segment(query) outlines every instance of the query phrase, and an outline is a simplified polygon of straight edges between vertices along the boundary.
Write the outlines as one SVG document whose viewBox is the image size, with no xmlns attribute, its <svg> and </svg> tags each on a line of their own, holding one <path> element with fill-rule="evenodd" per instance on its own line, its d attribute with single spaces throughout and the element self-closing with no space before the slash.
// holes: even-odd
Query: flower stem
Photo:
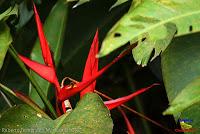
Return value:
<svg viewBox="0 0 200 134">
<path fill-rule="evenodd" d="M 45 95 L 39 85 L 36 81 L 30 74 L 23 62 L 19 59 L 18 54 L 12 45 L 11 44 L 8 50 L 11 55 L 16 61 L 26 75 L 29 79 L 32 84 L 35 88 L 37 92 L 43 101 L 44 103 L 47 107 L 51 113 L 51 115 L 55 118 L 57 118 L 57 115 L 53 107 L 50 102 Z"/>
</svg>

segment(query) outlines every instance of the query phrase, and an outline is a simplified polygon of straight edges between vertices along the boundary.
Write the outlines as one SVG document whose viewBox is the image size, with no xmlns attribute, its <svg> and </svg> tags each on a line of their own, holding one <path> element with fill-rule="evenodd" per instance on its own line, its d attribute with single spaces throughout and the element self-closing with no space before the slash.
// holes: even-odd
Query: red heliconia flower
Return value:
<svg viewBox="0 0 200 134">
<path fill-rule="evenodd" d="M 50 50 L 48 43 L 44 34 L 41 21 L 36 8 L 35 4 L 33 3 L 34 12 L 35 16 L 35 20 L 37 25 L 37 29 L 40 42 L 40 46 L 42 51 L 42 54 L 45 65 L 42 64 L 31 60 L 21 55 L 19 55 L 19 57 L 26 65 L 43 78 L 50 82 L 50 83 L 54 84 L 54 85 L 56 89 L 56 102 L 58 102 L 57 94 L 58 94 L 61 89 L 58 79 L 56 74 L 55 67 Z M 59 116 L 60 114 L 61 116 L 61 111 L 59 110 L 58 103 L 56 103 L 56 110 Z"/>
<path fill-rule="evenodd" d="M 83 75 L 82 80 L 82 81 L 86 81 L 93 76 L 98 72 L 98 58 L 96 58 L 96 56 L 98 53 L 98 43 L 99 45 L 98 36 L 98 30 L 97 30 L 93 41 L 89 52 L 87 60 L 85 66 Z M 81 91 L 80 95 L 81 97 L 86 93 L 90 92 L 94 92 L 96 84 L 96 80 L 92 83 L 86 88 L 82 91 Z"/>
<path fill-rule="evenodd" d="M 63 101 L 76 94 L 79 92 L 81 92 L 81 98 L 85 93 L 89 92 L 93 92 L 95 88 L 96 83 L 96 79 L 101 75 L 110 67 L 115 63 L 118 61 L 132 50 L 133 46 L 130 46 L 127 50 L 123 52 L 119 55 L 112 61 L 107 65 L 100 70 L 98 72 L 98 60 L 96 57 L 96 56 L 98 53 L 98 29 L 97 31 L 91 47 L 90 50 L 85 67 L 84 72 L 83 79 L 82 77 L 82 82 L 75 84 L 77 85 L 70 89 L 68 85 L 64 86 L 60 92 L 59 96 L 58 97 L 60 101 Z"/>
<path fill-rule="evenodd" d="M 54 85 L 56 89 L 56 109 L 59 115 L 61 115 L 61 113 L 58 107 L 58 103 L 61 104 L 64 114 L 66 111 L 65 103 L 67 103 L 67 99 L 75 94 L 80 93 L 81 98 L 84 95 L 89 92 L 94 92 L 96 84 L 96 79 L 101 75 L 111 66 L 118 61 L 132 50 L 132 47 L 129 47 L 129 49 L 123 52 L 118 56 L 111 62 L 100 70 L 98 72 L 98 58 L 95 57 L 98 53 L 98 29 L 97 31 L 94 38 L 89 52 L 84 71 L 81 83 L 77 83 L 73 86 L 65 85 L 65 86 L 61 88 L 56 74 L 55 67 L 50 50 L 48 43 L 46 39 L 42 28 L 42 24 L 38 14 L 35 6 L 33 2 L 34 11 L 38 34 L 42 51 L 42 55 L 44 60 L 45 65 L 42 64 L 31 60 L 23 56 L 19 55 L 20 59 L 30 68 L 39 75 Z M 119 106 L 142 93 L 143 93 L 152 87 L 159 84 L 154 84 L 150 86 L 149 87 L 143 88 L 127 96 L 119 98 L 115 100 L 112 100 L 104 102 L 106 107 L 110 110 Z M 120 110 L 125 120 L 128 129 L 130 134 L 134 134 L 134 131 L 124 112 Z"/>
<path fill-rule="evenodd" d="M 43 78 L 52 83 L 55 85 L 57 92 L 59 92 L 61 88 L 60 88 L 58 80 L 56 73 L 54 64 L 50 50 L 49 46 L 43 31 L 42 24 L 37 11 L 35 4 L 33 3 L 35 18 L 36 21 L 38 34 L 40 42 L 40 46 L 42 50 L 42 54 L 45 65 L 39 63 L 31 60 L 23 56 L 19 55 L 20 59 L 29 67 L 35 72 Z"/>
<path fill-rule="evenodd" d="M 138 90 L 135 92 L 127 96 L 123 97 L 113 100 L 105 101 L 104 103 L 107 107 L 110 111 L 111 110 L 125 103 L 126 102 L 127 102 L 133 98 L 146 91 L 150 89 L 154 86 L 158 85 L 160 84 L 156 83 L 149 86 L 150 87 L 143 88 L 139 90 Z"/>
<path fill-rule="evenodd" d="M 85 67 L 82 80 L 80 83 L 76 82 L 75 86 L 68 85 L 64 86 L 60 92 L 59 96 L 58 98 L 62 100 L 60 101 L 63 101 L 69 97 L 77 93 L 77 92 L 81 92 L 80 95 L 81 97 L 90 92 L 94 92 L 96 84 L 96 78 L 102 74 L 104 72 L 113 64 L 116 62 L 126 54 L 126 52 L 122 53 L 109 64 L 99 71 L 98 70 L 98 60 L 96 57 L 96 56 L 98 53 L 98 29 L 97 31 L 92 44 L 89 52 Z M 146 88 L 143 88 L 127 96 L 116 99 L 117 100 L 112 100 L 104 102 L 104 103 L 109 110 L 111 110 L 119 106 L 133 98 L 146 91 L 152 87 L 159 84 L 156 83 Z M 123 110 L 119 109 L 122 114 L 124 118 L 128 128 L 129 134 L 135 134 L 133 129 L 127 117 L 123 111 Z M 65 111 L 65 109 L 64 105 L 62 108 L 64 108 L 63 111 Z"/>
</svg>

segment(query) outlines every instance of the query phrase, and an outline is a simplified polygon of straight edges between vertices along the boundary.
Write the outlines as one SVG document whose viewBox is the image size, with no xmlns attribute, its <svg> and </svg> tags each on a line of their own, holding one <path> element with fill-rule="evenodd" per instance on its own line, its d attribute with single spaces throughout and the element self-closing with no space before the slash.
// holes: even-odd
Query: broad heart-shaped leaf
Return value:
<svg viewBox="0 0 200 134">
<path fill-rule="evenodd" d="M 150 58 L 153 50 L 155 49 L 155 54 L 153 58 L 155 58 L 160 52 L 165 50 L 168 44 L 169 44 L 175 33 L 176 30 L 177 32 L 176 36 L 180 36 L 186 34 L 195 32 L 200 30 L 200 1 L 198 0 L 155 0 L 134 0 L 130 9 L 128 13 L 123 16 L 113 27 L 109 32 L 103 42 L 101 50 L 98 56 L 103 56 L 108 54 L 114 50 L 124 45 L 129 42 L 133 43 L 138 42 L 138 46 L 133 50 L 133 56 L 137 63 L 145 66 Z"/>
<path fill-rule="evenodd" d="M 12 41 L 12 37 L 10 33 L 10 29 L 9 28 L 5 22 L 0 22 L 0 70 L 2 66 L 4 61 L 5 56 L 7 52 L 8 48 Z"/>
<path fill-rule="evenodd" d="M 62 47 L 63 45 L 65 30 L 65 29 L 67 22 L 67 15 L 68 11 L 67 4 L 65 1 L 66 0 L 57 0 L 59 1 L 55 4 L 46 20 L 44 25 L 44 29 L 45 35 L 47 39 L 54 56 L 55 64 L 57 66 L 60 60 Z M 31 54 L 31 59 L 37 61 L 41 63 L 43 63 L 43 60 L 40 46 L 38 38 L 34 46 L 33 50 Z M 31 72 L 34 78 L 36 79 L 46 95 L 47 95 L 50 87 L 50 83 L 43 79 L 39 76 L 33 72 Z M 40 107 L 44 108 L 44 105 L 42 101 L 35 90 L 34 90 L 32 86 L 30 86 L 30 96 Z"/>
<path fill-rule="evenodd" d="M 199 34 L 195 34 L 175 39 L 172 43 L 161 56 L 162 66 L 162 70 L 164 82 L 169 100 L 169 105 L 174 106 L 174 110 L 173 110 L 169 113 L 173 113 L 177 120 L 178 118 L 185 119 L 190 119 L 194 121 L 190 124 L 194 127 L 192 128 L 196 128 L 200 129 L 200 122 L 199 120 L 200 116 L 198 111 L 200 106 L 199 93 L 200 88 L 199 84 L 200 70 L 199 65 L 200 67 L 200 55 L 199 51 L 200 47 L 200 34 L 198 33 Z M 175 105 L 172 104 L 177 104 Z"/>
<path fill-rule="evenodd" d="M 63 115 L 57 119 L 55 120 L 45 117 L 44 118 L 42 114 L 35 111 L 30 107 L 27 105 L 19 105 L 12 108 L 7 111 L 3 114 L 1 115 L 0 122 L 0 126 L 1 130 L 5 132 L 7 130 L 24 130 L 25 134 L 33 132 L 35 133 L 39 133 L 39 132 L 43 133 L 56 134 L 54 133 L 62 134 L 60 133 L 67 134 L 112 134 L 112 129 L 113 125 L 109 110 L 107 109 L 103 103 L 103 102 L 99 96 L 93 93 L 88 93 L 83 97 L 77 105 L 76 107 L 71 113 Z M 15 132 L 11 132 L 11 134 L 17 133 Z"/>
</svg>

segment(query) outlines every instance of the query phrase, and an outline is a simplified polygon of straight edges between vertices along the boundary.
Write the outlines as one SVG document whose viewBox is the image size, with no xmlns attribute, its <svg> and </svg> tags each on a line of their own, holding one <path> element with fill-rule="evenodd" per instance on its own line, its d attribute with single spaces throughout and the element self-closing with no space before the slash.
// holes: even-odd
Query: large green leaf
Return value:
<svg viewBox="0 0 200 134">
<path fill-rule="evenodd" d="M 164 82 L 169 100 L 169 104 L 170 106 L 168 110 L 163 113 L 166 114 L 173 114 L 176 118 L 186 119 L 190 119 L 194 121 L 190 124 L 195 128 L 200 128 L 199 113 L 200 102 L 200 98 L 199 94 L 200 90 L 200 84 L 199 86 L 200 80 L 199 81 L 200 73 L 200 55 L 199 51 L 200 47 L 200 34 L 196 34 L 188 36 L 187 36 L 175 39 L 172 43 L 161 56 L 162 58 L 162 69 Z"/>
<path fill-rule="evenodd" d="M 153 59 L 160 54 L 160 52 L 165 50 L 168 45 L 173 37 L 177 30 L 176 36 L 180 36 L 186 34 L 195 32 L 200 31 L 200 0 L 167 0 L 169 1 L 163 0 L 134 0 L 130 9 L 128 13 L 123 16 L 113 27 L 109 32 L 103 42 L 101 50 L 99 56 L 103 56 L 108 54 L 114 50 L 124 45 L 129 42 L 133 43 L 138 42 L 137 47 L 133 49 L 133 56 L 137 63 L 145 66 L 152 55 L 152 51 L 155 50 Z"/>
<path fill-rule="evenodd" d="M 4 61 L 5 56 L 7 52 L 8 48 L 12 41 L 12 36 L 11 36 L 9 27 L 4 22 L 0 23 L 0 70 L 2 66 Z"/>
<path fill-rule="evenodd" d="M 65 30 L 65 29 L 67 22 L 67 15 L 68 11 L 67 4 L 65 1 L 66 0 L 59 0 L 52 9 L 50 13 L 45 22 L 44 27 L 44 31 L 47 39 L 49 43 L 50 47 L 53 52 L 55 64 L 57 66 L 60 60 L 62 47 L 63 45 Z M 31 54 L 31 59 L 32 59 L 41 63 L 43 63 L 43 60 L 40 46 L 38 38 L 34 46 L 33 50 Z M 46 95 L 47 95 L 50 87 L 50 83 L 43 79 L 39 76 L 33 72 L 32 71 L 33 76 L 37 81 L 43 90 L 45 94 Z M 30 96 L 40 107 L 44 108 L 44 105 L 42 101 L 37 93 L 33 88 L 31 85 L 30 90 Z"/>
<path fill-rule="evenodd" d="M 175 98 L 170 104 L 170 107 L 163 113 L 166 114 L 177 114 L 181 112 L 187 108 L 200 102 L 200 78 L 197 78 L 192 81 L 184 88 L 182 90 Z"/>
<path fill-rule="evenodd" d="M 10 109 L 3 114 L 0 118 L 0 127 L 2 131 L 11 130 L 25 130 L 27 131 L 22 133 L 32 133 L 30 132 L 39 133 L 39 132 L 53 134 L 58 133 L 58 134 L 62 133 L 69 134 L 112 134 L 112 129 L 113 125 L 109 110 L 105 107 L 103 102 L 99 96 L 95 94 L 91 93 L 85 95 L 77 105 L 75 109 L 69 114 L 62 115 L 62 116 L 55 120 L 53 120 L 43 116 L 41 113 L 35 111 L 30 107 L 27 105 L 22 105 L 16 106 Z M 11 132 L 11 134 L 17 133 L 15 132 Z"/>
</svg>

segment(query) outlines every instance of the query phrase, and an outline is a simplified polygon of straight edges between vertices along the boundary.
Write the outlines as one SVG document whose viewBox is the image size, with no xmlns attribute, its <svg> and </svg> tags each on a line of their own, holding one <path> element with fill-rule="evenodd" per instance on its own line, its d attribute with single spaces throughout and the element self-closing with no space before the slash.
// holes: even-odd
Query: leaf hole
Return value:
<svg viewBox="0 0 200 134">
<path fill-rule="evenodd" d="M 25 114 L 24 117 L 24 118 L 28 118 Z"/>
<path fill-rule="evenodd" d="M 141 42 L 142 40 L 142 42 L 146 40 L 146 38 L 142 38 Z"/>
<path fill-rule="evenodd" d="M 122 35 L 120 33 L 116 33 L 115 32 L 114 37 L 120 37 Z"/>
<path fill-rule="evenodd" d="M 178 31 L 176 29 L 175 35 L 177 35 Z"/>
<path fill-rule="evenodd" d="M 190 32 L 194 31 L 193 30 L 193 26 L 190 26 L 189 29 Z"/>
</svg>

